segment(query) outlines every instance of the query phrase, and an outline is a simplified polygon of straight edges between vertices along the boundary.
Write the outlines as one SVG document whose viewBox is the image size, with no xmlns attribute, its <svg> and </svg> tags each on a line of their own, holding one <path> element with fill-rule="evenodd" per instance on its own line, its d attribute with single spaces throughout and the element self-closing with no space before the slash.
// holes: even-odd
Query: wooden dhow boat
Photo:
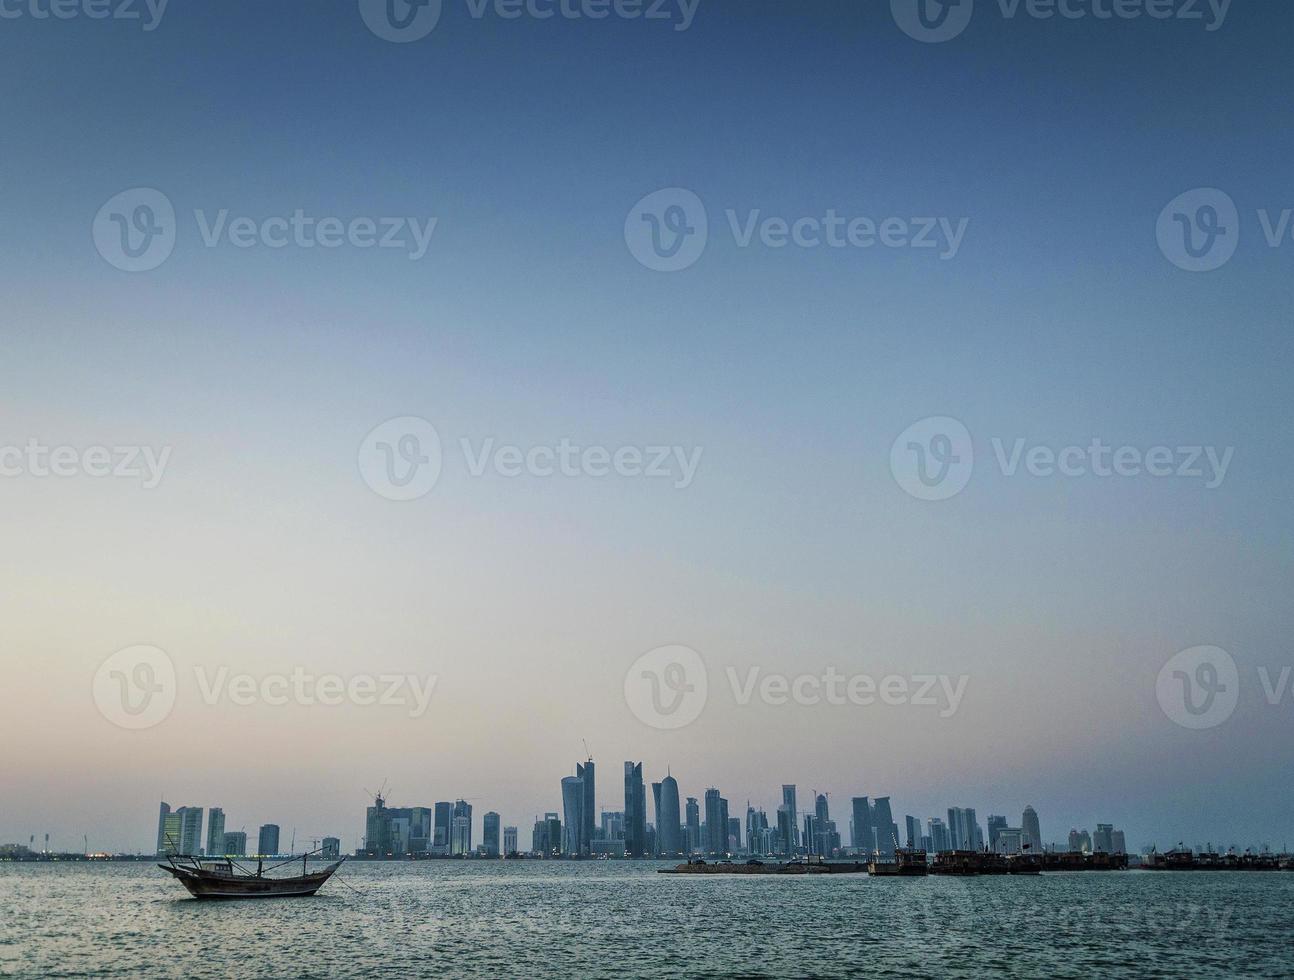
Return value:
<svg viewBox="0 0 1294 980">
<path fill-rule="evenodd" d="M 297 857 L 292 857 L 266 868 L 259 858 L 254 871 L 231 858 L 219 860 L 206 860 L 194 855 L 167 855 L 168 863 L 157 865 L 180 881 L 196 899 L 222 899 L 300 897 L 313 896 L 345 861 L 345 857 L 316 871 L 309 871 L 308 859 L 314 852 Z M 271 876 L 269 873 L 297 862 L 301 862 L 301 875 Z"/>
</svg>

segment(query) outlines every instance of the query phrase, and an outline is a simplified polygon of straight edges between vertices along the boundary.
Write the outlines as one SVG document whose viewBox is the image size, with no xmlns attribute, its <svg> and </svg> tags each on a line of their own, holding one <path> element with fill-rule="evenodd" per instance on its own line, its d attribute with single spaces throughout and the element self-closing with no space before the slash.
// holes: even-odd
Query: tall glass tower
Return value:
<svg viewBox="0 0 1294 980">
<path fill-rule="evenodd" d="M 596 812 L 595 785 L 595 765 L 590 757 L 584 764 L 577 764 L 576 776 L 582 780 L 583 792 L 582 815 L 581 822 L 578 826 L 578 852 L 586 856 L 591 853 L 591 845 L 594 838 L 594 827 Z"/>
<path fill-rule="evenodd" d="M 645 855 L 646 839 L 646 802 L 641 763 L 635 763 L 626 761 L 624 765 L 625 823 L 625 852 L 627 857 L 640 858 Z"/>
<path fill-rule="evenodd" d="M 562 853 L 567 856 L 577 856 L 581 854 L 581 840 L 584 824 L 583 810 L 585 797 L 583 780 L 577 776 L 568 776 L 561 780 L 564 826 L 564 838 L 561 848 Z"/>
</svg>

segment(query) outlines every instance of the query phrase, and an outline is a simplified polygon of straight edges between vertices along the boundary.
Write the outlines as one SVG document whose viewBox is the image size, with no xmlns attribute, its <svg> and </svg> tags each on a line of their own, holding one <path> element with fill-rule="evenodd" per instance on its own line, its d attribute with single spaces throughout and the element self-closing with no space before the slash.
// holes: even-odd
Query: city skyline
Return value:
<svg viewBox="0 0 1294 980">
<path fill-rule="evenodd" d="M 604 760 L 598 791 L 621 782 L 620 762 L 642 760 L 646 780 L 687 772 L 683 800 L 717 781 L 733 806 L 766 797 L 769 772 L 811 787 L 877 786 L 927 819 L 953 803 L 1012 816 L 1032 801 L 1060 825 L 1091 828 L 1116 812 L 1131 840 L 1280 837 L 1294 794 L 1268 775 L 1291 767 L 1291 580 L 1290 251 L 1288 8 L 1234 3 L 1217 30 L 1198 20 L 1003 17 L 986 2 L 954 41 L 927 45 L 907 35 L 886 4 L 703 4 L 685 29 L 645 20 L 470 17 L 459 4 L 419 43 L 393 44 L 371 31 L 354 4 L 229 2 L 171 6 L 155 31 L 111 18 L 5 18 L 0 45 L 21 88 L 4 107 L 9 132 L 0 259 L 13 284 L 5 314 L 0 479 L 7 559 L 0 570 L 0 665 L 17 695 L 4 715 L 0 834 L 142 849 L 140 800 L 203 801 L 312 831 L 350 827 L 364 788 L 388 775 L 404 800 L 443 785 L 521 820 L 554 808 L 549 773 L 586 737 Z M 685 727 L 649 729 L 625 702 L 625 676 L 640 655 L 670 643 L 694 649 L 709 668 L 709 702 Z M 968 679 L 955 710 L 936 684 L 939 704 L 773 703 L 761 691 L 831 670 L 844 677 Z M 129 714 L 164 675 L 109 661 L 137 645 L 162 651 L 174 671 L 172 710 L 159 720 Z M 1180 229 L 1190 215 L 1219 215 L 1226 262 L 1194 271 Z M 129 254 L 171 208 L 166 261 L 132 272 Z M 1201 676 L 1195 709 L 1224 687 L 1225 721 L 1166 708 Z M 686 238 L 686 269 L 653 268 L 653 230 Z M 406 248 L 365 247 L 363 222 L 397 230 Z M 1226 656 L 1178 666 L 1173 658 L 1208 645 Z M 418 679 L 386 705 L 384 676 Z M 337 683 L 293 691 L 296 671 Z"/>
<path fill-rule="evenodd" d="M 831 792 L 811 790 L 808 807 L 798 807 L 798 784 L 782 784 L 776 808 L 754 805 L 754 796 L 735 808 L 718 787 L 707 787 L 700 797 L 686 797 L 688 805 L 704 799 L 694 827 L 672 771 L 651 785 L 654 807 L 647 820 L 643 763 L 626 760 L 623 804 L 596 804 L 591 828 L 585 814 L 586 784 L 582 777 L 562 776 L 560 794 L 567 811 L 535 811 L 532 841 L 550 833 L 549 822 L 556 819 L 558 845 L 528 848 L 566 857 L 618 856 L 628 858 L 726 852 L 729 839 L 741 842 L 734 851 L 762 854 L 892 853 L 895 847 L 920 847 L 932 852 L 945 849 L 999 850 L 998 840 L 1006 842 L 1006 852 L 1092 848 L 1092 842 L 1112 853 L 1139 852 L 1151 846 L 1166 846 L 1161 838 L 1129 847 L 1123 830 L 1097 820 L 1094 830 L 1073 827 L 1048 839 L 1042 834 L 1037 809 L 1026 803 L 1014 828 L 1006 817 L 991 813 L 981 822 L 974 807 L 947 807 L 946 817 L 903 813 L 896 817 L 889 796 L 837 796 L 837 807 L 848 807 L 848 818 L 843 823 L 829 815 Z M 462 799 L 412 806 L 392 806 L 382 793 L 367 810 L 366 824 L 352 853 L 377 857 L 404 854 L 504 857 L 503 838 L 520 841 L 528 822 L 510 823 L 490 808 L 473 824 L 474 805 Z M 175 840 L 182 851 L 210 853 L 211 842 L 219 836 L 225 841 L 223 853 L 246 853 L 247 833 L 226 831 L 223 807 L 180 806 L 174 810 L 163 800 L 157 823 L 157 853 L 164 853 Z M 280 825 L 260 826 L 256 853 L 279 854 Z M 661 827 L 668 824 L 672 804 L 677 844 L 662 843 Z M 1273 844 L 1270 834 L 1265 840 L 1225 845 L 1256 850 Z M 343 850 L 348 835 L 314 837 Z M 583 775 L 597 770 L 591 757 L 575 765 Z M 628 815 L 637 804 L 641 822 L 637 828 Z M 241 850 L 230 849 L 229 837 L 242 838 Z M 754 851 L 757 830 L 768 846 Z M 596 846 L 613 842 L 622 846 L 609 852 Z M 636 833 L 643 844 L 637 849 L 632 842 Z M 206 848 L 194 844 L 206 834 Z M 608 820 L 615 821 L 615 829 L 608 834 Z"/>
</svg>

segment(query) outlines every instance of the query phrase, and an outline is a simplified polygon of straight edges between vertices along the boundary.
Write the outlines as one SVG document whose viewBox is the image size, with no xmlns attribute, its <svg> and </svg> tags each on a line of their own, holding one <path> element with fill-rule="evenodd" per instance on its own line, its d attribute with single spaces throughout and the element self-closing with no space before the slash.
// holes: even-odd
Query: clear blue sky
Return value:
<svg viewBox="0 0 1294 980">
<path fill-rule="evenodd" d="M 113 20 L 0 20 L 0 275 L 4 280 L 1 442 L 173 444 L 171 470 L 157 491 L 92 481 L 0 480 L 7 555 L 0 593 L 0 662 L 23 703 L 4 722 L 2 838 L 97 831 L 106 846 L 149 847 L 156 800 L 226 807 L 232 827 L 266 821 L 357 836 L 364 786 L 391 777 L 399 803 L 472 796 L 527 832 L 532 813 L 559 807 L 558 783 L 591 739 L 613 806 L 620 760 L 643 758 L 649 781 L 670 764 L 688 796 L 709 786 L 774 807 L 780 782 L 893 797 L 896 814 L 1038 809 L 1048 841 L 1101 819 L 1128 828 L 1128 842 L 1294 838 L 1288 788 L 1294 701 L 1268 706 L 1252 672 L 1292 664 L 1291 242 L 1268 248 L 1256 214 L 1293 207 L 1294 10 L 1284 3 L 1235 0 L 1224 23 L 1006 18 L 986 0 L 960 38 L 922 45 L 898 31 L 886 3 L 702 1 L 688 31 L 649 21 L 474 18 L 455 0 L 426 40 L 390 45 L 366 30 L 353 2 L 172 2 L 156 31 Z M 430 718 L 193 707 L 145 733 L 118 732 L 85 696 L 96 665 L 114 649 L 155 642 L 183 665 L 233 663 L 236 669 L 434 670 L 441 678 Z M 715 707 L 691 728 L 665 733 L 642 726 L 619 701 L 624 668 L 641 652 L 674 641 L 703 651 L 717 684 L 724 664 L 967 673 L 970 689 L 959 715 Z M 472 478 L 450 449 L 491 436 L 504 443 L 704 446 L 696 482 L 683 492 L 639 481 Z M 990 438 L 1042 443 L 1235 447 L 1226 483 L 1210 492 L 1189 481 L 1006 478 L 992 467 Z M 428 256 L 416 262 L 386 250 L 204 247 L 193 212 L 438 218 Z M 738 249 L 724 210 L 782 216 L 943 216 L 970 221 L 956 259 L 908 249 Z M 430 419 L 447 447 L 444 476 L 431 496 L 406 506 L 379 499 L 356 477 L 355 448 L 379 421 L 404 414 Z M 937 504 L 911 499 L 890 476 L 890 444 L 912 421 L 939 414 L 961 419 L 976 438 L 977 472 L 966 492 Z M 1200 643 L 1226 647 L 1247 679 L 1238 711 L 1205 733 L 1174 727 L 1155 703 L 1155 674 L 1174 652 Z M 175 253 L 150 273 L 124 274 L 96 253 L 90 224 L 112 195 L 141 185 L 162 190 L 180 215 Z M 625 216 L 642 196 L 664 187 L 688 188 L 706 203 L 711 242 L 695 266 L 673 274 L 644 269 L 624 245 Z M 1226 190 L 1244 229 L 1235 258 L 1206 275 L 1179 270 L 1156 247 L 1155 220 L 1171 198 L 1197 186 Z"/>
</svg>

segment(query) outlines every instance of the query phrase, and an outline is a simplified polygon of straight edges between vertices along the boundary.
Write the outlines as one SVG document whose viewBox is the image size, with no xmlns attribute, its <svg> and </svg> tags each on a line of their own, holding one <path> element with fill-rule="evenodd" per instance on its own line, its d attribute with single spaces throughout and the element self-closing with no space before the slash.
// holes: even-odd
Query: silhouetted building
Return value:
<svg viewBox="0 0 1294 980">
<path fill-rule="evenodd" d="M 221 855 L 235 857 L 242 857 L 247 855 L 247 836 L 245 832 L 239 831 L 235 832 L 226 832 L 223 836 Z"/>
<path fill-rule="evenodd" d="M 695 853 L 702 849 L 700 810 L 697 798 L 687 797 L 686 802 L 686 845 L 688 853 Z"/>
<path fill-rule="evenodd" d="M 923 835 L 921 831 L 920 821 L 917 817 L 910 815 L 905 816 L 906 846 L 909 848 L 920 848 Z"/>
<path fill-rule="evenodd" d="M 646 802 L 641 763 L 635 763 L 626 761 L 624 765 L 625 821 L 625 849 L 627 857 L 642 858 L 648 853 L 646 849 Z"/>
<path fill-rule="evenodd" d="M 876 839 L 876 849 L 881 858 L 892 859 L 895 853 L 895 846 L 898 834 L 898 829 L 893 819 L 889 797 L 877 797 L 871 807 L 872 824 Z"/>
<path fill-rule="evenodd" d="M 501 817 L 496 811 L 488 811 L 483 818 L 483 841 L 484 852 L 487 857 L 498 857 L 502 854 L 500 840 Z"/>
<path fill-rule="evenodd" d="M 219 807 L 211 807 L 208 812 L 208 824 L 206 854 L 212 856 L 219 856 L 224 854 L 223 850 L 225 827 L 225 815 L 223 809 Z"/>
<path fill-rule="evenodd" d="M 580 853 L 587 856 L 590 852 L 591 846 L 594 835 L 594 824 L 596 811 L 595 784 L 595 765 L 591 757 L 583 764 L 577 764 L 577 775 L 582 781 L 583 798 L 578 843 Z"/>
<path fill-rule="evenodd" d="M 727 836 L 728 828 L 727 801 L 722 798 L 717 788 L 710 788 L 704 793 L 706 841 L 704 845 L 706 852 L 712 855 L 722 855 L 727 853 Z"/>
<path fill-rule="evenodd" d="M 673 857 L 684 853 L 687 849 L 683 836 L 680 821 L 680 802 L 677 782 L 670 774 L 661 781 L 656 803 L 655 822 L 657 833 L 657 854 L 664 856 Z"/>
<path fill-rule="evenodd" d="M 266 824 L 259 827 L 257 854 L 263 856 L 272 856 L 280 853 L 280 826 L 273 824 Z"/>
<path fill-rule="evenodd" d="M 577 776 L 563 777 L 561 782 L 563 805 L 563 821 L 565 829 L 564 839 L 561 846 L 562 854 L 569 856 L 577 856 L 582 853 L 581 838 L 585 824 L 583 810 L 585 797 L 583 780 Z"/>
<path fill-rule="evenodd" d="M 785 842 L 788 854 L 794 854 L 799 845 L 798 828 L 798 812 L 796 796 L 796 786 L 792 784 L 782 784 L 782 790 L 783 806 L 787 808 L 789 815 L 789 835 Z"/>
<path fill-rule="evenodd" d="M 1036 811 L 1032 806 L 1026 806 L 1023 812 L 1021 826 L 1023 832 L 1022 847 L 1035 852 L 1042 852 L 1042 838 L 1039 821 Z"/>
<path fill-rule="evenodd" d="M 987 819 L 987 829 L 989 850 L 998 853 L 998 839 L 1000 831 L 1008 827 L 1008 822 L 1005 816 L 990 814 Z"/>
<path fill-rule="evenodd" d="M 431 847 L 433 853 L 444 855 L 449 853 L 453 814 L 453 805 L 447 801 L 434 803 L 434 817 Z"/>
<path fill-rule="evenodd" d="M 869 799 L 865 796 L 852 798 L 851 803 L 850 840 L 853 847 L 862 854 L 871 854 L 876 846 L 876 837 L 872 822 Z"/>
</svg>

